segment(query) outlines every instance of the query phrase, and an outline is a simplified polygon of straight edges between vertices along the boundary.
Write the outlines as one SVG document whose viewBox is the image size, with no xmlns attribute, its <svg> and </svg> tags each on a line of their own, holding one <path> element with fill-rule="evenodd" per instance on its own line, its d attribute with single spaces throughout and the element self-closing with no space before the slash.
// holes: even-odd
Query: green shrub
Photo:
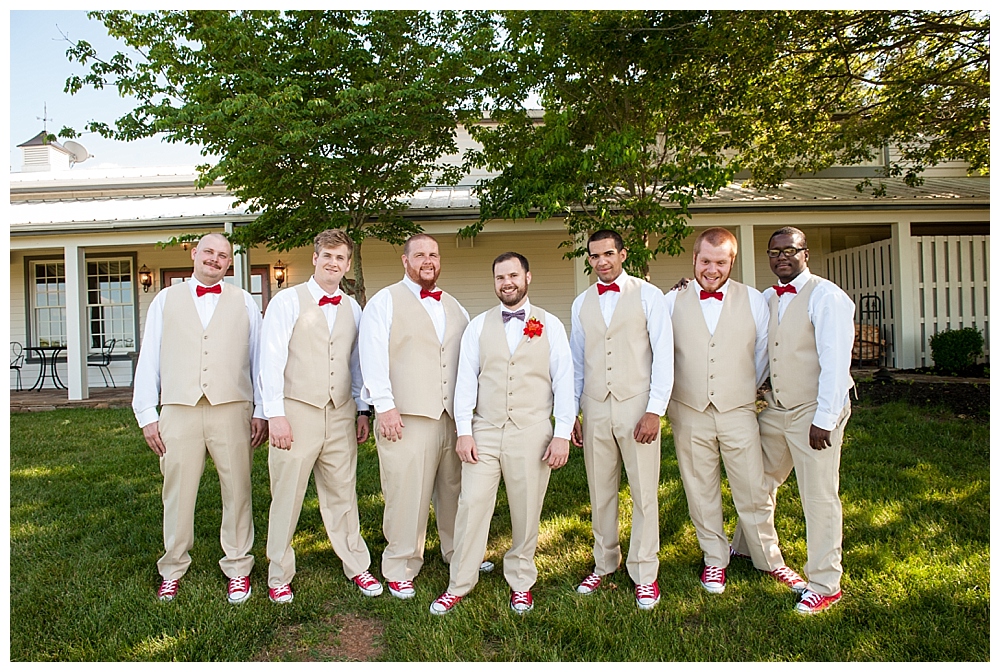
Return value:
<svg viewBox="0 0 1000 672">
<path fill-rule="evenodd" d="M 936 367 L 946 372 L 957 373 L 974 364 L 977 358 L 983 354 L 984 340 L 981 332 L 973 326 L 956 330 L 946 330 L 933 335 L 930 339 L 931 354 Z"/>
</svg>

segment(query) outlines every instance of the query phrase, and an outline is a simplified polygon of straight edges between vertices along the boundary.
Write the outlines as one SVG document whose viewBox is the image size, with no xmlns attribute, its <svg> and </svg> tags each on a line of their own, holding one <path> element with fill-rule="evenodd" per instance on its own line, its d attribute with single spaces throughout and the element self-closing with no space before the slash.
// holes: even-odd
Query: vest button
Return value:
<svg viewBox="0 0 1000 672">
<path fill-rule="evenodd" d="M 712 375 L 710 375 L 710 379 L 714 379 L 714 374 Z"/>
<path fill-rule="evenodd" d="M 613 352 L 609 351 L 608 350 L 607 355 L 611 356 L 609 355 L 612 355 L 612 353 Z"/>
<path fill-rule="evenodd" d="M 207 355 L 209 354 L 208 351 L 205 351 L 204 354 Z"/>
<path fill-rule="evenodd" d="M 204 335 L 203 337 L 206 341 L 209 338 L 208 335 Z"/>
<path fill-rule="evenodd" d="M 711 345 L 709 346 L 714 348 L 716 344 L 714 342 L 710 344 Z"/>
<path fill-rule="evenodd" d="M 202 383 L 203 388 L 204 387 L 206 387 L 209 385 L 206 383 Z"/>
<path fill-rule="evenodd" d="M 710 395 L 714 395 L 714 391 L 710 391 L 709 393 Z"/>
<path fill-rule="evenodd" d="M 204 370 L 202 371 L 206 372 L 208 371 L 207 367 L 202 369 Z"/>
<path fill-rule="evenodd" d="M 508 394 L 509 396 L 513 396 L 513 392 L 509 392 Z"/>
<path fill-rule="evenodd" d="M 610 371 L 612 370 L 612 367 L 608 367 L 607 370 Z"/>
</svg>

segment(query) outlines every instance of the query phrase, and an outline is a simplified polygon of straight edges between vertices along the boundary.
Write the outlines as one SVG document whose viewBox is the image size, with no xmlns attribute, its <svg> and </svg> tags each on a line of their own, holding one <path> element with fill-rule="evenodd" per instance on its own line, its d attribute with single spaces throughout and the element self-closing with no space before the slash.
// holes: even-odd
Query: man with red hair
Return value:
<svg viewBox="0 0 1000 672">
<path fill-rule="evenodd" d="M 673 327 L 674 355 L 674 385 L 667 413 L 672 425 L 678 462 L 691 516 L 705 560 L 700 582 L 706 591 L 716 594 L 724 592 L 731 548 L 724 527 L 721 491 L 720 458 L 725 465 L 733 499 L 746 539 L 746 546 L 755 566 L 798 592 L 805 588 L 805 583 L 795 571 L 786 566 L 779 550 L 764 477 L 760 439 L 756 415 L 756 392 L 766 368 L 768 316 L 767 305 L 759 291 L 729 279 L 737 252 L 737 238 L 726 229 L 715 227 L 703 231 L 696 239 L 693 252 L 694 280 L 682 289 L 666 293 L 666 303 Z"/>
</svg>

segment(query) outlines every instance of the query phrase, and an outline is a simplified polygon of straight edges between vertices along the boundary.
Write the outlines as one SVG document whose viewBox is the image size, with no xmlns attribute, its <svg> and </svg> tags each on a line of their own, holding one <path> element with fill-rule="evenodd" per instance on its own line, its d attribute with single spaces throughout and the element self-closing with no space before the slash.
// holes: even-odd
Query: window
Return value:
<svg viewBox="0 0 1000 672">
<path fill-rule="evenodd" d="M 99 352 L 106 340 L 117 339 L 116 351 L 135 351 L 135 299 L 132 258 L 87 259 L 87 298 L 86 313 L 89 331 L 89 349 L 91 353 Z M 66 345 L 66 292 L 65 263 L 60 261 L 30 261 L 29 276 L 31 280 L 30 311 L 32 342 L 36 346 Z"/>
<path fill-rule="evenodd" d="M 32 286 L 32 301 L 33 345 L 42 346 L 66 345 L 65 316 L 65 277 L 64 262 L 34 262 L 32 266 L 31 274 Z"/>
<path fill-rule="evenodd" d="M 87 313 L 89 322 L 91 351 L 99 351 L 106 342 L 112 339 L 116 339 L 116 350 L 133 351 L 135 343 L 135 310 L 131 259 L 104 259 L 87 262 Z"/>
</svg>

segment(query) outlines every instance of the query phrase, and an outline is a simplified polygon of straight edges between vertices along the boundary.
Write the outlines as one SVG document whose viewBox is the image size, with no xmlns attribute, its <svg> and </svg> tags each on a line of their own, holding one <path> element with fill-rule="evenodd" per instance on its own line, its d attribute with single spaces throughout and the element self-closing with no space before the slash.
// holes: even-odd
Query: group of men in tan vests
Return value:
<svg viewBox="0 0 1000 672">
<path fill-rule="evenodd" d="M 572 339 L 556 317 L 529 302 L 530 262 L 514 251 L 497 257 L 492 268 L 499 305 L 472 320 L 455 298 L 436 287 L 442 264 L 436 240 L 420 233 L 403 246 L 403 280 L 374 294 L 364 310 L 338 286 L 352 264 L 353 242 L 343 231 L 331 230 L 316 236 L 311 279 L 274 296 L 263 319 L 249 294 L 223 281 L 233 253 L 225 236 L 209 233 L 192 252 L 193 278 L 161 291 L 151 305 L 136 374 L 133 410 L 163 473 L 164 541 L 159 599 L 172 600 L 190 563 L 195 498 L 208 453 L 216 464 L 223 493 L 222 541 L 228 598 L 234 605 L 250 598 L 253 533 L 249 483 L 253 449 L 268 437 L 271 501 L 267 542 L 269 599 L 290 602 L 296 559 L 291 545 L 310 473 L 314 475 L 323 524 L 347 576 L 367 597 L 382 594 L 360 527 L 356 488 L 357 445 L 374 431 L 384 500 L 382 574 L 393 597 L 411 599 L 422 564 L 430 506 L 435 514 L 443 560 L 451 565 L 448 589 L 430 605 L 432 614 L 448 614 L 493 564 L 484 559 L 500 478 L 504 480 L 512 523 L 512 544 L 503 561 L 512 611 L 531 611 L 541 510 L 551 470 L 566 465 L 572 443 L 583 448 L 592 512 L 594 569 L 576 589 L 591 595 L 620 564 L 618 493 L 623 464 L 632 496 L 632 531 L 626 565 L 640 610 L 658 604 L 660 418 L 669 414 L 689 508 L 704 556 L 701 584 L 709 592 L 722 593 L 730 557 L 743 557 L 803 595 L 796 608 L 805 614 L 821 611 L 840 599 L 841 516 L 838 489 L 840 446 L 847 417 L 854 305 L 834 284 L 809 274 L 804 233 L 782 228 L 772 238 L 767 255 L 781 283 L 763 294 L 729 279 L 737 249 L 733 234 L 717 227 L 701 233 L 694 246 L 694 282 L 667 294 L 622 270 L 627 253 L 617 232 L 599 231 L 588 240 L 588 259 L 598 279 L 572 305 Z M 795 468 L 807 524 L 809 583 L 783 563 L 774 526 L 775 492 Z M 722 456 L 740 521 L 731 546 L 723 528 L 719 460 Z M 756 390 L 770 372 L 772 387 L 759 422 L 755 409 Z"/>
</svg>

